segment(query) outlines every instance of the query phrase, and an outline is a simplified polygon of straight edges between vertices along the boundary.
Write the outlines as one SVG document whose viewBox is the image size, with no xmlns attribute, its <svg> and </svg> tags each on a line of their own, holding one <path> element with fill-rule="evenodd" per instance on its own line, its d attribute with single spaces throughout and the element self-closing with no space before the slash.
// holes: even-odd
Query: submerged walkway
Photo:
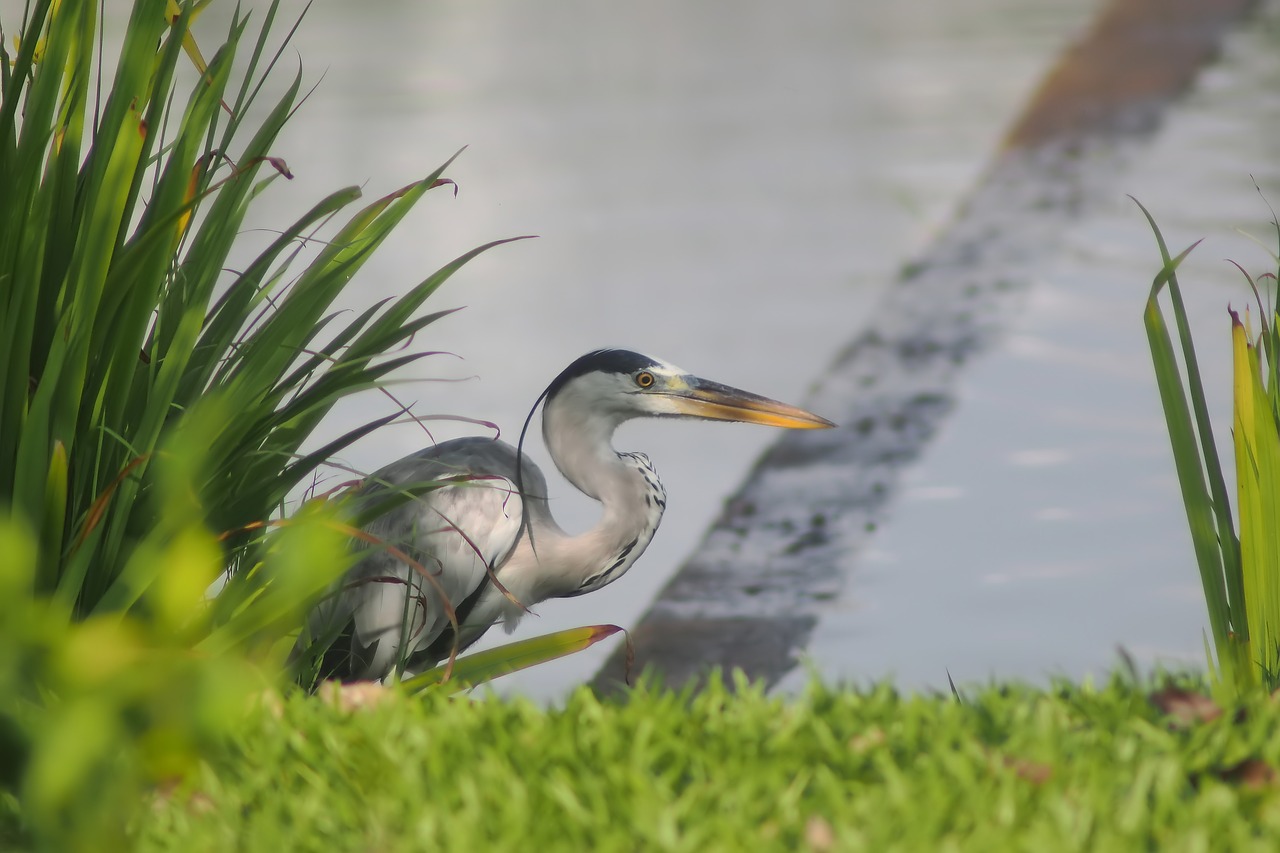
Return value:
<svg viewBox="0 0 1280 853">
<path fill-rule="evenodd" d="M 823 606 L 844 593 L 852 561 L 868 548 L 901 481 L 957 406 L 957 384 L 979 355 L 992 348 L 1020 314 L 1038 269 L 1060 246 L 1062 231 L 1091 205 L 1116 190 L 1117 178 L 1150 138 L 1173 101 L 1217 53 L 1226 33 L 1254 5 L 1248 0 L 1115 0 L 1104 7 L 1090 31 L 1064 54 L 1012 128 L 983 178 L 945 230 L 900 276 L 876 310 L 873 322 L 846 347 L 802 404 L 841 424 L 838 430 L 785 434 L 759 461 L 702 544 L 662 592 L 634 632 L 632 672 L 654 665 L 674 685 L 701 676 L 710 666 L 737 667 L 773 685 L 791 671 L 809 644 Z M 626 655 L 621 649 L 595 678 L 597 688 L 612 689 L 620 683 Z M 1132 334 L 1142 335 L 1136 315 Z"/>
</svg>

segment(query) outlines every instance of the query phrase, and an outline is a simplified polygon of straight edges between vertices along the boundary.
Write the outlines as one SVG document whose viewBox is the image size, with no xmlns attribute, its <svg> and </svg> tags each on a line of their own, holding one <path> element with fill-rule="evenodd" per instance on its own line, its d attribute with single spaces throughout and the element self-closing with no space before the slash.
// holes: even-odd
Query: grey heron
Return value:
<svg viewBox="0 0 1280 853">
<path fill-rule="evenodd" d="M 668 362 L 622 349 L 600 349 L 578 358 L 554 379 L 537 401 L 543 404 L 542 434 L 551 458 L 566 480 L 602 505 L 600 521 L 580 536 L 565 533 L 549 509 L 545 476 L 517 448 L 496 439 L 473 437 L 441 442 L 386 466 L 367 478 L 355 496 L 358 511 L 400 499 L 363 528 L 369 541 L 379 543 L 360 558 L 332 593 L 313 610 L 298 649 L 316 638 L 333 639 L 319 666 L 321 677 L 359 680 L 418 673 L 474 643 L 492 626 L 502 622 L 509 633 L 530 606 L 551 598 L 579 596 L 618 580 L 644 552 L 660 523 L 667 494 L 645 454 L 614 451 L 611 439 L 620 423 L 640 417 L 675 417 L 744 422 L 799 429 L 827 429 L 835 424 L 808 411 L 691 375 Z M 415 484 L 442 484 L 408 499 L 402 493 Z M 451 603 L 456 620 L 450 620 L 444 601 Z"/>
</svg>

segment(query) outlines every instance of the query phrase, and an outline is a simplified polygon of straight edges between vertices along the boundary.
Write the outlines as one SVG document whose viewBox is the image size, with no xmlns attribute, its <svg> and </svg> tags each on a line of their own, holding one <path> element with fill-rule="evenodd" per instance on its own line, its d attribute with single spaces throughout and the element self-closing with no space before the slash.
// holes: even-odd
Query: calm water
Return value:
<svg viewBox="0 0 1280 853">
<path fill-rule="evenodd" d="M 1224 460 L 1231 465 L 1228 303 L 1241 311 L 1252 302 L 1244 280 L 1223 258 L 1235 258 L 1256 274 L 1275 269 L 1266 252 L 1234 229 L 1253 233 L 1274 251 L 1277 237 L 1266 224 L 1272 216 L 1253 188 L 1255 177 L 1273 203 L 1280 198 L 1280 160 L 1274 130 L 1280 123 L 1280 64 L 1275 57 L 1275 5 L 1262 21 L 1232 40 L 1223 63 L 1208 72 L 1116 187 L 1114 197 L 1065 234 L 1061 251 L 1029 294 L 1027 309 L 1000 351 L 986 358 L 964 378 L 961 408 L 914 472 L 887 524 L 854 566 L 843 595 L 824 611 L 811 647 L 811 663 L 827 676 L 861 680 L 893 673 L 902 685 L 945 689 L 948 672 L 959 682 L 1001 677 L 1102 674 L 1117 663 L 1116 646 L 1123 646 L 1142 664 L 1203 665 L 1204 608 L 1140 317 L 1156 266 L 1153 237 L 1126 192 L 1151 208 L 1175 253 L 1202 236 L 1207 239 L 1183 267 L 1182 278 Z M 797 673 L 784 686 L 796 689 L 804 679 Z"/>
<path fill-rule="evenodd" d="M 423 361 L 396 391 L 420 413 L 456 414 L 493 421 L 512 439 L 537 393 L 571 358 L 600 345 L 621 345 L 662 356 L 703 375 L 783 399 L 798 399 L 836 351 L 866 322 L 882 289 L 973 183 L 1008 122 L 1058 51 L 1087 20 L 1094 4 L 1075 0 L 926 0 L 912 4 L 718 2 L 387 2 L 363 4 L 318 0 L 286 59 L 319 85 L 277 147 L 298 178 L 275 185 L 256 214 L 260 227 L 277 226 L 338 185 L 362 184 L 371 199 L 428 172 L 464 145 L 468 149 L 449 171 L 461 193 L 435 192 L 358 278 L 351 308 L 400 292 L 465 249 L 495 238 L 536 233 L 539 239 L 500 248 L 470 265 L 438 294 L 430 308 L 467 306 L 423 335 L 421 348 L 452 353 Z M 1275 119 L 1276 65 L 1256 27 L 1173 120 L 1106 210 L 1073 230 L 1005 350 L 971 370 L 960 412 L 921 465 L 871 552 L 852 562 L 845 596 L 830 605 L 816 636 L 812 658 L 824 673 L 853 679 L 891 673 L 915 685 L 1002 675 L 1076 674 L 1109 664 L 1117 641 L 1143 656 L 1197 656 L 1202 609 L 1151 380 L 1139 310 L 1155 265 L 1149 236 L 1123 194 L 1135 193 L 1157 213 L 1176 245 L 1209 234 L 1192 267 L 1199 326 L 1207 349 L 1228 300 L 1243 301 L 1236 277 L 1217 259 L 1262 257 L 1230 229 L 1264 221 L 1247 174 L 1276 185 Z M 625 579 L 595 595 L 542 605 L 520 637 L 597 621 L 631 625 L 700 536 L 771 433 L 759 427 L 654 422 L 624 427 L 617 446 L 649 452 L 670 491 L 669 512 L 650 550 Z M 604 658 L 602 650 L 504 680 L 505 688 L 550 697 L 587 677 Z M 353 448 L 342 461 L 367 471 L 419 448 L 428 438 L 406 425 Z M 552 478 L 556 507 L 569 529 L 584 529 L 594 518 L 592 504 Z M 341 409 L 319 441 L 391 408 L 375 395 Z M 475 430 L 443 422 L 433 434 L 445 438 Z"/>
<path fill-rule="evenodd" d="M 623 345 L 661 356 L 704 375 L 784 399 L 797 398 L 843 342 L 857 330 L 897 267 L 936 227 L 978 173 L 1006 123 L 1047 62 L 1088 16 L 1088 3 L 936 2 L 904 10 L 867 4 L 677 3 L 384 3 L 376 7 L 317 2 L 296 43 L 307 79 L 325 78 L 279 147 L 298 179 L 273 191 L 259 221 L 276 224 L 334 186 L 360 182 L 371 198 L 428 171 L 465 144 L 468 149 L 449 172 L 462 187 L 456 200 L 439 191 L 361 277 L 359 304 L 399 291 L 451 257 L 491 238 L 533 233 L 540 239 L 500 248 L 469 267 L 437 295 L 433 308 L 468 306 L 424 335 L 422 347 L 458 354 L 426 361 L 397 392 L 424 413 L 461 414 L 493 421 L 513 437 L 537 393 L 571 358 L 600 345 Z M 650 453 L 672 495 L 666 520 L 646 555 L 623 581 L 589 597 L 545 604 L 520 627 L 522 637 L 595 621 L 630 625 L 692 547 L 748 464 L 772 437 L 765 428 L 641 422 L 621 431 L 617 445 Z M 551 696 L 592 672 L 603 656 L 595 653 L 507 680 L 507 688 Z M 421 446 L 423 434 L 403 426 L 350 451 L 345 461 L 367 471 Z M 556 507 L 572 530 L 591 524 L 593 506 L 562 483 Z M 342 411 L 326 434 L 337 433 L 387 404 L 375 398 Z M 465 430 L 443 423 L 435 435 L 447 438 Z"/>
</svg>

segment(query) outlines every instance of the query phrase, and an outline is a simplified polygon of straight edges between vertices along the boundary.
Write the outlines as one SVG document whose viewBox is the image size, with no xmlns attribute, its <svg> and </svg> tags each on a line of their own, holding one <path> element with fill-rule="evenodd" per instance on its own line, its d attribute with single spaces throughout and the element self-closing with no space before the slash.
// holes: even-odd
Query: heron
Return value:
<svg viewBox="0 0 1280 853">
<path fill-rule="evenodd" d="M 319 676 L 347 681 L 408 677 L 464 650 L 500 622 L 509 634 L 531 606 L 550 599 L 573 597 L 596 591 L 620 579 L 644 552 L 661 523 L 667 495 L 652 463 L 644 453 L 615 451 L 611 441 L 617 426 L 633 418 L 684 418 L 752 423 L 794 429 L 825 429 L 835 424 L 809 411 L 692 375 L 668 362 L 625 349 L 598 349 L 575 360 L 550 383 L 532 407 L 517 448 L 495 438 L 465 437 L 435 444 L 381 468 L 363 482 L 355 494 L 356 513 L 374 513 L 361 538 L 373 544 L 311 614 L 295 654 L 318 639 L 331 641 L 320 662 Z M 540 402 L 543 408 L 542 435 L 551 459 L 566 481 L 602 505 L 599 521 L 580 536 L 565 532 L 550 512 L 545 475 L 522 452 L 525 433 Z M 426 483 L 430 490 L 409 493 Z M 377 515 L 379 504 L 391 507 Z"/>
</svg>

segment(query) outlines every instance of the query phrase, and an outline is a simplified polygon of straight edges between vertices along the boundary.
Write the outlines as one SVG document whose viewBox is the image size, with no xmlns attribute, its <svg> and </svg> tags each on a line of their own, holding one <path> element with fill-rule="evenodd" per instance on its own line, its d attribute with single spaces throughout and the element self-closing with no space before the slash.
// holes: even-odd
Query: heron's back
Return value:
<svg viewBox="0 0 1280 853">
<path fill-rule="evenodd" d="M 384 503 L 389 507 L 363 526 L 363 532 L 378 544 L 357 546 L 373 549 L 344 576 L 340 589 L 314 612 L 309 623 L 311 637 L 337 636 L 322 662 L 321 677 L 349 680 L 384 677 L 402 660 L 413 659 L 418 669 L 448 655 L 455 638 L 444 601 L 448 601 L 460 626 L 488 586 L 489 572 L 508 558 L 522 535 L 523 512 L 530 511 L 536 518 L 546 512 L 546 477 L 526 458 L 519 473 L 517 449 L 498 440 L 469 436 L 425 448 L 380 469 L 366 479 L 355 499 L 355 514 L 366 514 Z M 489 625 L 467 625 L 458 641 L 461 648 L 475 641 Z"/>
</svg>

